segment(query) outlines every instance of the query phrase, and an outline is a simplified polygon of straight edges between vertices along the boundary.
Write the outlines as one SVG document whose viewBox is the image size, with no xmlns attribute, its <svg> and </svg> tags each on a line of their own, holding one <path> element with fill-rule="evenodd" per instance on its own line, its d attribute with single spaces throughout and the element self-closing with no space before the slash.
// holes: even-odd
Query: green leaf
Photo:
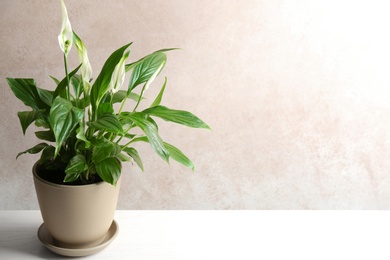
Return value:
<svg viewBox="0 0 390 260">
<path fill-rule="evenodd" d="M 117 144 L 113 142 L 109 141 L 105 141 L 93 147 L 92 160 L 95 163 L 97 163 L 109 157 L 116 157 L 121 151 L 121 147 Z"/>
<path fill-rule="evenodd" d="M 205 128 L 210 129 L 210 127 L 200 119 L 191 113 L 186 111 L 170 109 L 164 106 L 156 106 L 147 109 L 143 111 L 142 112 L 151 116 L 155 116 L 164 119 L 164 120 L 184 125 L 189 127 L 196 128 Z"/>
<path fill-rule="evenodd" d="M 55 82 L 55 83 L 57 86 L 60 82 L 58 79 L 53 76 L 49 75 L 51 79 Z"/>
<path fill-rule="evenodd" d="M 40 162 L 42 163 L 47 161 L 51 161 L 54 160 L 55 147 L 48 145 L 42 151 L 41 157 L 40 158 Z"/>
<path fill-rule="evenodd" d="M 96 112 L 96 109 L 99 105 L 100 101 L 108 90 L 110 86 L 111 77 L 116 65 L 118 64 L 126 50 L 132 43 L 128 43 L 111 54 L 109 58 L 106 61 L 99 75 L 96 80 L 92 86 L 91 91 L 91 100 L 92 110 Z"/>
<path fill-rule="evenodd" d="M 141 84 L 147 81 L 152 77 L 155 72 L 162 69 L 161 66 L 165 65 L 166 59 L 166 54 L 162 52 L 156 52 L 147 56 L 143 59 L 141 59 L 134 67 L 130 78 L 127 95 L 130 95 L 131 91 L 136 87 Z"/>
<path fill-rule="evenodd" d="M 50 127 L 49 121 L 48 120 L 46 116 L 39 116 L 35 121 L 35 125 L 38 127 L 43 127 L 49 129 Z"/>
<path fill-rule="evenodd" d="M 95 167 L 98 174 L 101 178 L 103 180 L 115 186 L 121 174 L 121 164 L 119 160 L 117 158 L 113 157 L 109 157 L 104 160 L 97 163 L 95 163 Z"/>
<path fill-rule="evenodd" d="M 56 145 L 55 158 L 60 150 L 62 145 L 66 140 L 82 118 L 83 114 L 79 110 L 74 108 L 71 102 L 67 100 L 60 97 L 57 97 L 53 102 L 52 107 L 50 111 L 50 121 L 52 130 L 53 130 L 56 141 Z"/>
<path fill-rule="evenodd" d="M 104 114 L 104 115 L 100 117 L 97 121 L 92 122 L 88 122 L 88 126 L 92 127 L 98 130 L 102 130 L 103 131 L 112 133 L 123 134 L 122 124 L 120 122 L 116 116 L 112 114 Z"/>
<path fill-rule="evenodd" d="M 127 91 L 123 90 L 120 90 L 114 94 L 112 102 L 115 103 L 119 103 L 123 101 L 126 98 L 129 98 L 137 102 L 138 101 L 140 96 L 138 94 L 134 93 L 129 93 L 131 94 L 127 97 Z"/>
<path fill-rule="evenodd" d="M 122 150 L 125 152 L 134 159 L 134 160 L 142 171 L 144 171 L 144 169 L 142 161 L 137 150 L 131 147 L 126 147 Z"/>
<path fill-rule="evenodd" d="M 168 162 L 169 157 L 169 153 L 165 147 L 161 138 L 158 134 L 158 130 L 155 123 L 150 117 L 145 114 L 142 113 L 142 112 L 139 112 L 128 115 L 129 117 L 134 123 L 136 125 L 145 133 L 153 150 L 164 160 Z"/>
<path fill-rule="evenodd" d="M 66 96 L 66 88 L 68 85 L 67 77 L 65 77 L 57 86 L 54 92 L 53 97 L 54 99 L 58 96 L 65 98 Z M 69 78 L 72 78 L 77 72 L 80 68 L 82 64 L 79 65 L 79 66 L 74 69 L 74 70 L 69 73 Z"/>
<path fill-rule="evenodd" d="M 50 107 L 52 104 L 53 96 L 54 92 L 52 91 L 47 90 L 43 89 L 37 88 L 37 92 L 40 98 L 46 105 Z"/>
<path fill-rule="evenodd" d="M 112 114 L 114 114 L 114 109 L 112 101 L 112 94 L 111 92 L 107 92 L 103 97 L 99 105 L 97 112 L 97 117 L 99 118 L 103 115 L 107 113 Z"/>
<path fill-rule="evenodd" d="M 76 74 L 71 79 L 71 81 L 76 98 L 79 99 L 84 89 L 83 88 L 81 76 Z"/>
<path fill-rule="evenodd" d="M 165 80 L 163 85 L 158 95 L 154 101 L 151 105 L 150 107 L 154 107 L 160 105 L 160 104 L 162 100 L 163 93 L 164 93 L 167 81 L 167 79 L 165 76 Z"/>
<path fill-rule="evenodd" d="M 26 151 L 18 153 L 17 157 L 16 158 L 16 159 L 21 155 L 26 153 L 33 154 L 39 153 L 41 151 L 46 147 L 49 145 L 45 143 L 41 143 L 39 144 L 38 144 L 31 148 L 26 150 Z"/>
<path fill-rule="evenodd" d="M 84 133 L 84 124 L 80 124 L 80 127 L 76 129 L 76 138 L 85 142 L 85 148 L 89 148 L 91 144 L 92 143 L 88 140 L 87 139 Z"/>
<path fill-rule="evenodd" d="M 45 110 L 34 110 L 32 111 L 28 111 L 18 112 L 19 121 L 20 121 L 22 128 L 23 133 L 24 135 L 29 125 L 35 121 L 42 113 Z"/>
<path fill-rule="evenodd" d="M 34 110 L 45 109 L 47 108 L 47 106 L 41 99 L 38 93 L 35 81 L 33 79 L 11 78 L 7 78 L 7 81 L 9 85 L 15 96 L 25 104 L 25 105 L 30 107 L 34 109 Z"/>
<path fill-rule="evenodd" d="M 194 165 L 190 159 L 185 155 L 179 149 L 168 143 L 164 142 L 165 147 L 169 152 L 172 159 L 188 167 L 193 171 L 194 171 Z"/>
<path fill-rule="evenodd" d="M 126 64 L 125 69 L 126 73 L 127 72 L 133 68 L 138 64 L 151 55 L 152 55 L 159 52 L 165 52 L 180 49 L 178 48 L 168 48 L 164 49 L 161 49 L 156 51 L 151 54 L 144 57 L 140 59 L 139 60 L 129 64 Z"/>
<path fill-rule="evenodd" d="M 42 140 L 48 141 L 51 142 L 55 142 L 55 138 L 54 134 L 52 130 L 47 130 L 49 131 L 39 131 L 35 132 L 36 137 Z"/>
<path fill-rule="evenodd" d="M 72 182 L 76 180 L 80 177 L 80 174 L 88 170 L 88 165 L 84 156 L 80 154 L 76 154 L 70 161 L 65 170 L 66 175 L 64 181 L 65 182 Z"/>
</svg>

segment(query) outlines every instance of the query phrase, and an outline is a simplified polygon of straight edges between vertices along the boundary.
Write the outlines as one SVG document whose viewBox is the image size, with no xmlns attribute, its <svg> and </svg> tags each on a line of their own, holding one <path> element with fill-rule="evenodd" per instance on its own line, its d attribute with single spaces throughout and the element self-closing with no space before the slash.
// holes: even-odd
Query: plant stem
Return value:
<svg viewBox="0 0 390 260">
<path fill-rule="evenodd" d="M 67 56 L 68 55 L 64 54 L 64 60 L 65 70 L 67 82 L 67 90 L 66 94 L 67 96 L 67 100 L 70 100 L 70 81 L 68 71 L 68 67 Z"/>
</svg>

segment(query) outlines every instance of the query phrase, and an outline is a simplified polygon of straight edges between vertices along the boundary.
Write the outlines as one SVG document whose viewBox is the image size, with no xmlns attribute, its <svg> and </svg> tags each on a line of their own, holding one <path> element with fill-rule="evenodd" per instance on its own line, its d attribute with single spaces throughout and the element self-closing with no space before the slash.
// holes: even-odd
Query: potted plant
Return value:
<svg viewBox="0 0 390 260">
<path fill-rule="evenodd" d="M 170 158 L 194 170 L 193 163 L 176 147 L 163 141 L 158 132 L 158 127 L 153 117 L 195 128 L 210 128 L 207 124 L 190 112 L 173 109 L 160 105 L 167 82 L 166 78 L 157 96 L 147 109 L 139 110 L 139 105 L 144 99 L 144 94 L 154 80 L 161 72 L 166 62 L 166 52 L 174 49 L 161 49 L 133 62 L 128 63 L 130 42 L 112 53 L 106 61 L 96 79 L 92 80 L 92 72 L 85 46 L 81 39 L 72 29 L 63 0 L 61 0 L 62 12 L 62 28 L 58 38 L 60 47 L 64 55 L 65 76 L 60 80 L 52 77 L 56 86 L 54 90 L 39 88 L 33 79 L 21 78 L 7 78 L 8 83 L 15 96 L 33 110 L 18 112 L 23 134 L 32 123 L 44 129 L 35 132 L 36 137 L 42 140 L 39 144 L 18 154 L 17 157 L 25 153 L 34 154 L 41 153 L 40 159 L 33 167 L 34 182 L 44 224 L 39 228 L 38 235 L 41 240 L 48 248 L 57 253 L 72 256 L 92 254 L 102 249 L 114 238 L 117 231 L 117 223 L 113 220 L 120 184 L 121 166 L 123 162 L 135 162 L 143 171 L 143 165 L 139 155 L 133 144 L 137 142 L 149 143 L 153 150 L 167 163 Z M 68 65 L 68 56 L 73 45 L 77 49 L 80 65 L 70 71 Z M 130 74 L 127 89 L 122 89 L 126 73 Z M 134 102 L 130 111 L 125 110 L 125 102 Z"/>
</svg>

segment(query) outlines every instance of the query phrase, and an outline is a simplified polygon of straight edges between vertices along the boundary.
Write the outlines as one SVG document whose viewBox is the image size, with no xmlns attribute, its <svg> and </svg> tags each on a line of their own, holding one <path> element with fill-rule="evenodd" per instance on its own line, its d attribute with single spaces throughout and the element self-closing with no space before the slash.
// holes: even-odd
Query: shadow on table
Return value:
<svg viewBox="0 0 390 260">
<path fill-rule="evenodd" d="M 37 236 L 37 231 L 40 226 L 33 226 L 21 225 L 15 228 L 16 227 L 11 228 L 3 227 L 0 231 L 2 235 L 0 238 L 0 255 L 5 256 L 9 256 L 8 260 L 9 259 L 40 259 L 64 259 L 64 257 L 59 256 L 53 253 L 43 246 L 39 240 Z M 12 258 L 17 256 L 19 258 Z"/>
</svg>

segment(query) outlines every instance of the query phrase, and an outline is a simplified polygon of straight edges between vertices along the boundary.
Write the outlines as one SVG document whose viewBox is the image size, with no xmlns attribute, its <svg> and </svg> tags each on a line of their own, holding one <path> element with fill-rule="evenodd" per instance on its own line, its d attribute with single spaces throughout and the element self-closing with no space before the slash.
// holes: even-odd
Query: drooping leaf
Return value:
<svg viewBox="0 0 390 260">
<path fill-rule="evenodd" d="M 100 144 L 93 147 L 92 160 L 93 162 L 97 163 L 109 157 L 116 157 L 121 151 L 121 147 L 117 144 L 113 142 L 109 141 L 107 141 L 100 143 Z"/>
<path fill-rule="evenodd" d="M 189 127 L 196 128 L 203 128 L 210 129 L 210 127 L 200 119 L 191 113 L 187 111 L 177 110 L 171 109 L 164 106 L 155 106 L 147 109 L 143 111 L 142 112 L 151 116 L 155 116 L 164 119 L 164 120 L 184 125 Z"/>
<path fill-rule="evenodd" d="M 169 151 L 170 155 L 171 158 L 176 161 L 188 167 L 193 171 L 194 171 L 194 165 L 192 162 L 184 153 L 174 146 L 168 143 L 164 142 L 164 144 L 165 148 Z"/>
<path fill-rule="evenodd" d="M 148 81 L 157 71 L 161 71 L 161 70 L 164 65 L 166 61 L 166 54 L 162 52 L 156 52 L 149 55 L 137 63 L 134 67 L 131 75 L 130 78 L 127 95 L 131 95 L 130 94 L 134 88 L 143 83 Z"/>
<path fill-rule="evenodd" d="M 45 110 L 34 110 L 32 111 L 26 111 L 18 112 L 19 121 L 20 121 L 22 128 L 23 133 L 24 135 L 29 125 L 35 121 L 43 112 Z"/>
<path fill-rule="evenodd" d="M 68 138 L 71 133 L 75 128 L 84 115 L 83 113 L 73 107 L 72 103 L 69 101 L 58 96 L 53 102 L 52 107 L 50 111 L 50 121 L 52 130 L 53 130 L 56 141 L 56 145 L 55 158 L 59 152 L 64 141 Z"/>
<path fill-rule="evenodd" d="M 142 171 L 144 171 L 144 169 L 142 161 L 137 150 L 131 147 L 126 147 L 122 150 L 125 152 L 130 156 L 131 156 Z"/>
<path fill-rule="evenodd" d="M 30 107 L 35 110 L 44 109 L 48 107 L 41 99 L 38 93 L 35 81 L 33 79 L 13 78 L 7 78 L 7 81 L 9 85 L 15 96 L 25 104 L 25 105 Z"/>
<path fill-rule="evenodd" d="M 128 115 L 129 117 L 134 123 L 136 125 L 144 132 L 148 139 L 150 144 L 153 149 L 161 158 L 167 162 L 168 162 L 169 157 L 169 153 L 165 147 L 161 138 L 158 133 L 158 130 L 155 123 L 150 117 L 143 113 L 139 112 L 131 114 Z"/>
<path fill-rule="evenodd" d="M 21 155 L 26 153 L 33 154 L 39 153 L 41 151 L 46 147 L 49 145 L 45 143 L 41 143 L 39 144 L 38 144 L 31 148 L 19 153 L 18 154 L 16 158 L 16 159 Z"/>
<path fill-rule="evenodd" d="M 112 114 L 107 113 L 102 116 L 96 121 L 92 122 L 88 122 L 88 126 L 92 127 L 98 130 L 102 130 L 103 131 L 112 133 L 123 134 L 122 124 L 120 122 L 116 116 Z"/>
<path fill-rule="evenodd" d="M 52 130 L 48 130 L 46 131 L 39 131 L 35 132 L 36 137 L 42 140 L 48 141 L 51 142 L 55 142 L 55 138 L 54 134 Z"/>
<path fill-rule="evenodd" d="M 65 182 L 71 182 L 77 180 L 80 176 L 80 174 L 88 170 L 88 165 L 84 156 L 80 154 L 77 154 L 70 160 L 65 170 L 66 175 L 64 181 Z"/>
<path fill-rule="evenodd" d="M 154 107 L 160 105 L 160 104 L 162 100 L 163 93 L 164 93 L 167 81 L 167 79 L 165 76 L 165 80 L 163 85 L 158 95 L 151 105 L 150 107 Z"/>
<path fill-rule="evenodd" d="M 98 174 L 101 178 L 103 180 L 115 186 L 117 182 L 119 179 L 121 172 L 121 164 L 119 160 L 117 158 L 113 157 L 109 157 L 97 163 L 95 163 L 95 167 Z"/>
<path fill-rule="evenodd" d="M 92 110 L 96 110 L 100 101 L 108 90 L 110 86 L 111 77 L 116 65 L 118 64 L 126 50 L 132 43 L 128 43 L 111 54 L 109 58 L 106 61 L 99 75 L 96 80 L 92 86 L 91 93 L 91 100 Z"/>
</svg>

